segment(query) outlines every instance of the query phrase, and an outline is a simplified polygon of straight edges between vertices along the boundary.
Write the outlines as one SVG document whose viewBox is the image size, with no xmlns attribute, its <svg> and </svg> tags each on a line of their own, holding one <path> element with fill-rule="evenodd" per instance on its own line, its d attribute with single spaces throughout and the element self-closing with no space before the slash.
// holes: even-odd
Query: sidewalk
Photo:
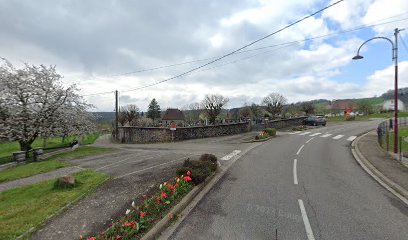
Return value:
<svg viewBox="0 0 408 240">
<path fill-rule="evenodd" d="M 62 168 L 52 171 L 45 173 L 40 174 L 25 178 L 15 180 L 2 183 L 0 183 L 0 192 L 13 188 L 29 185 L 39 182 L 56 178 L 60 177 L 74 173 L 84 170 L 83 168 L 75 166 L 71 167 Z"/>
<path fill-rule="evenodd" d="M 377 140 L 377 136 L 376 131 L 372 131 L 358 138 L 353 144 L 354 147 L 357 154 L 355 154 L 356 159 L 369 174 L 382 180 L 386 185 L 397 193 L 406 198 L 408 198 L 408 168 L 402 164 L 398 161 L 393 159 L 389 154 L 378 145 Z M 366 168 L 370 169 L 368 172 Z M 372 174 L 369 172 L 370 170 Z"/>
</svg>

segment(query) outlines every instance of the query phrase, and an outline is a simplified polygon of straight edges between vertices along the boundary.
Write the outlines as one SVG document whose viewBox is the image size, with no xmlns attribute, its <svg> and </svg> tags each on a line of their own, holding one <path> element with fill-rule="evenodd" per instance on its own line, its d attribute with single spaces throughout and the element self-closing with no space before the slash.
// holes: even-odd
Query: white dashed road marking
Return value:
<svg viewBox="0 0 408 240">
<path fill-rule="evenodd" d="M 332 135 L 333 134 L 325 134 L 320 137 L 326 138 Z"/>
<path fill-rule="evenodd" d="M 322 133 L 315 133 L 311 135 L 309 135 L 313 137 L 316 136 L 320 135 Z"/>
<path fill-rule="evenodd" d="M 293 172 L 294 180 L 294 184 L 296 185 L 298 184 L 297 173 L 297 159 L 294 159 Z"/>
<path fill-rule="evenodd" d="M 331 139 L 337 140 L 343 137 L 345 135 L 338 135 L 334 137 Z"/>
<path fill-rule="evenodd" d="M 306 144 L 313 140 L 315 138 L 313 137 L 307 141 L 306 140 Z"/>
<path fill-rule="evenodd" d="M 240 150 L 234 150 L 234 151 L 227 155 L 221 158 L 221 160 L 227 161 L 229 160 L 240 153 L 242 151 Z"/>
<path fill-rule="evenodd" d="M 310 223 L 308 219 L 306 211 L 302 200 L 300 199 L 298 199 L 299 205 L 301 211 L 302 217 L 305 227 L 306 232 L 308 239 L 309 240 L 313 240 L 315 239 L 311 227 Z"/>
<path fill-rule="evenodd" d="M 304 132 L 300 134 L 298 135 L 306 135 L 312 133 L 310 132 Z"/>
<path fill-rule="evenodd" d="M 352 141 L 358 136 L 352 136 L 348 138 L 347 141 Z"/>
<path fill-rule="evenodd" d="M 297 152 L 296 155 L 300 155 L 299 154 L 303 148 L 305 146 L 303 145 L 302 145 Z"/>
</svg>

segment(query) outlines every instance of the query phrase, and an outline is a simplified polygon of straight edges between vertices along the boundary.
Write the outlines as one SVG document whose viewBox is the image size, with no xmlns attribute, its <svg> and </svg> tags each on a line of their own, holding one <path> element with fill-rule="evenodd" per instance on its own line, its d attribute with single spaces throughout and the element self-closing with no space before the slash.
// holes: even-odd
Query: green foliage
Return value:
<svg viewBox="0 0 408 240">
<path fill-rule="evenodd" d="M 82 183 L 76 187 L 71 189 L 54 189 L 55 180 L 50 180 L 23 187 L 11 189 L 0 193 L 0 239 L 13 239 L 27 231 L 31 228 L 39 227 L 45 219 L 69 203 L 98 186 L 108 178 L 105 174 L 100 173 L 90 170 L 85 170 L 78 173 L 74 174 L 75 178 Z"/>
<path fill-rule="evenodd" d="M 183 164 L 183 166 L 178 168 L 176 171 L 177 175 L 180 176 L 184 174 L 188 171 L 192 172 L 191 173 L 191 177 L 193 180 L 193 184 L 197 185 L 201 183 L 216 170 L 218 166 L 217 163 L 216 158 L 215 156 L 211 154 L 207 154 L 206 156 L 201 156 L 200 160 L 194 160 L 186 159 Z"/>
<path fill-rule="evenodd" d="M 69 166 L 68 163 L 62 161 L 76 158 L 86 156 L 107 153 L 114 151 L 113 149 L 107 148 L 101 148 L 86 146 L 81 146 L 74 151 L 57 154 L 43 161 L 30 163 L 13 167 L 0 171 L 0 183 L 3 182 L 14 180 L 31 176 L 38 174 L 47 172 L 61 168 Z"/>
<path fill-rule="evenodd" d="M 212 154 L 206 154 L 208 153 L 204 154 L 201 155 L 199 160 L 204 161 L 209 161 L 215 163 L 217 163 L 217 159 L 218 160 L 216 156 Z"/>
<path fill-rule="evenodd" d="M 264 131 L 270 136 L 276 136 L 276 129 L 274 128 L 266 128 Z"/>
<path fill-rule="evenodd" d="M 148 118 L 152 119 L 153 122 L 153 124 L 155 119 L 159 119 L 161 116 L 161 110 L 159 105 L 155 98 L 153 98 L 148 107 L 147 116 Z"/>
</svg>

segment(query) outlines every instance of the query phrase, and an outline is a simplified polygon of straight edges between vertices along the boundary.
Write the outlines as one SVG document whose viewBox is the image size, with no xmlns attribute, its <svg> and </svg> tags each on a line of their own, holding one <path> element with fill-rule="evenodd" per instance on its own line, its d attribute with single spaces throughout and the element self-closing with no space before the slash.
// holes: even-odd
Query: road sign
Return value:
<svg viewBox="0 0 408 240">
<path fill-rule="evenodd" d="M 175 131 L 177 126 L 176 123 L 177 122 L 172 121 L 170 124 L 170 129 L 171 131 Z"/>
</svg>

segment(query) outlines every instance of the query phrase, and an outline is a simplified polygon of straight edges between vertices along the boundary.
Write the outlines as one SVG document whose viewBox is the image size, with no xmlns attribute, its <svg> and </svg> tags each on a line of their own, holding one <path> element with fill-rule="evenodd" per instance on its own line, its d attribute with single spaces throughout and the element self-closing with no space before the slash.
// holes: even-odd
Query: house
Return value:
<svg viewBox="0 0 408 240">
<path fill-rule="evenodd" d="M 334 114 L 343 114 L 344 112 L 345 111 L 352 112 L 354 108 L 355 109 L 357 108 L 357 104 L 350 100 L 334 100 L 330 106 L 331 113 Z"/>
<path fill-rule="evenodd" d="M 170 109 L 167 109 L 162 118 L 162 121 L 161 121 L 163 125 L 170 125 L 170 123 L 174 121 L 177 125 L 182 124 L 184 124 L 185 118 L 184 113 L 181 111 L 182 110 L 169 108 Z"/>
<path fill-rule="evenodd" d="M 382 107 L 383 110 L 386 111 L 393 111 L 394 109 L 394 99 L 390 99 L 392 100 L 387 100 L 383 102 Z M 405 107 L 403 102 L 399 99 L 398 100 L 398 111 L 405 111 Z"/>
</svg>

